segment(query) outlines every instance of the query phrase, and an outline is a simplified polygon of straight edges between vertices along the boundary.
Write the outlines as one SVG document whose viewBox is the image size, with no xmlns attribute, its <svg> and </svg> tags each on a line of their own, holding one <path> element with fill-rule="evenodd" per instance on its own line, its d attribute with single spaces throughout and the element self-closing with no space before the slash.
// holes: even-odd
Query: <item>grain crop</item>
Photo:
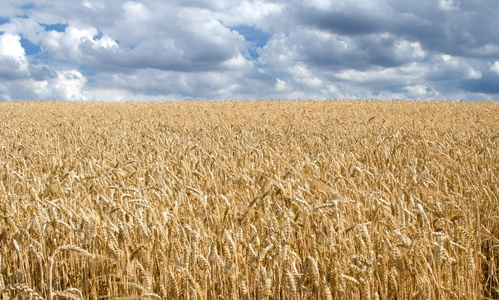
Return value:
<svg viewBox="0 0 499 300">
<path fill-rule="evenodd" d="M 77 103 L 57 101 L 0 103 L 0 299 L 414 299 L 499 299 L 499 106 L 498 102 L 418 101 L 327 101 L 205 101 Z"/>
</svg>

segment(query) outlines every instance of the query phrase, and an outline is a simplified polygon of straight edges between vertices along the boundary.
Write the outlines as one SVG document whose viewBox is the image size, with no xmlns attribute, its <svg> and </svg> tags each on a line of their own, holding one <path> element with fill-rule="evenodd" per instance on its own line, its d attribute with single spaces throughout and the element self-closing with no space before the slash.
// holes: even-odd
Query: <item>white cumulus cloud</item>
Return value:
<svg viewBox="0 0 499 300">
<path fill-rule="evenodd" d="M 128 1 L 123 4 L 123 7 L 126 21 L 134 23 L 135 22 L 139 22 L 145 20 L 150 16 L 150 12 L 149 11 L 142 3 L 133 1 Z"/>
<path fill-rule="evenodd" d="M 7 33 L 0 36 L 0 78 L 7 80 L 12 80 L 18 78 L 23 77 L 28 75 L 28 66 L 27 59 L 25 55 L 25 51 L 20 42 L 20 36 Z"/>
<path fill-rule="evenodd" d="M 499 75 L 499 61 L 495 61 L 493 65 L 491 65 L 490 70 L 495 73 Z"/>
<path fill-rule="evenodd" d="M 312 0 L 308 1 L 290 0 L 173 0 L 169 1 L 151 0 L 90 0 L 74 1 L 52 0 L 24 1 L 6 0 L 0 12 L 0 99 L 43 99 L 50 98 L 112 100 L 117 99 L 208 98 L 355 98 L 424 97 L 490 99 L 499 97 L 498 77 L 499 73 L 499 38 L 495 28 L 499 28 L 499 1 L 428 0 L 410 1 L 388 0 Z"/>
<path fill-rule="evenodd" d="M 444 10 L 445 11 L 451 11 L 458 10 L 460 5 L 453 0 L 440 0 L 438 1 L 440 9 Z"/>
</svg>

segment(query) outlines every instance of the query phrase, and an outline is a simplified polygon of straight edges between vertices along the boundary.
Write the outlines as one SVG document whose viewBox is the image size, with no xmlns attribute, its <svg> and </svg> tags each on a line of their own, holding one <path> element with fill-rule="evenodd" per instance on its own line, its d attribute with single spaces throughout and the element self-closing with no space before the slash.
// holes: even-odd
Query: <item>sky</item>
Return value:
<svg viewBox="0 0 499 300">
<path fill-rule="evenodd" d="M 45 99 L 106 101 L 111 100 L 240 99 L 372 99 L 447 99 L 478 100 L 499 99 L 499 1 L 495 0 L 269 0 L 143 0 L 133 1 L 111 0 L 35 0 L 0 0 L 0 100 L 34 100 Z"/>
</svg>

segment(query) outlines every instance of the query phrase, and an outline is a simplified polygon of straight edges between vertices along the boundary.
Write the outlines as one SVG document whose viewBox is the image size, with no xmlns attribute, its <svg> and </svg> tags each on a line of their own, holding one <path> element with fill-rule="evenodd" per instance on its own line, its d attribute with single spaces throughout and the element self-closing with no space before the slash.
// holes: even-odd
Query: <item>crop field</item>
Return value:
<svg viewBox="0 0 499 300">
<path fill-rule="evenodd" d="M 499 102 L 413 101 L 328 101 L 216 101 L 79 103 L 71 102 L 0 102 L 0 299 L 447 299 L 499 299 Z"/>
</svg>

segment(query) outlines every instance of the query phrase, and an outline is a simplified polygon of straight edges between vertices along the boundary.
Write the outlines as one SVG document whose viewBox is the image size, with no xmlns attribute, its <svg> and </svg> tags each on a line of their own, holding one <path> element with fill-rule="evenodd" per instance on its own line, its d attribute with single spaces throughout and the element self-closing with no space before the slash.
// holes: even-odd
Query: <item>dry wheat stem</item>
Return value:
<svg viewBox="0 0 499 300">
<path fill-rule="evenodd" d="M 0 283 L 2 298 L 75 299 L 127 299 L 150 298 L 175 299 L 368 299 L 477 299 L 498 298 L 499 192 L 499 105 L 495 102 L 337 101 L 210 101 L 132 103 L 0 102 Z"/>
</svg>

